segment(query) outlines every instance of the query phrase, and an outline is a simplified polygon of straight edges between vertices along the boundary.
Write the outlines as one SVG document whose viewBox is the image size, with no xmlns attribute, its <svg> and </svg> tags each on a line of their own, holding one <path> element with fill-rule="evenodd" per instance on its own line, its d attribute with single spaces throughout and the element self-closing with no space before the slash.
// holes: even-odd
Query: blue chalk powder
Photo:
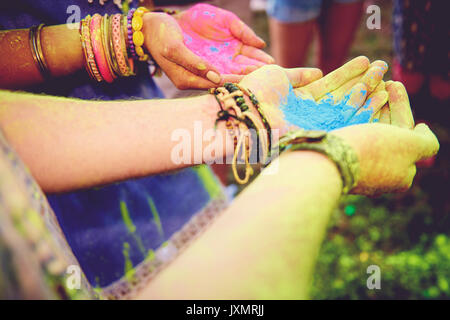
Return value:
<svg viewBox="0 0 450 320">
<path fill-rule="evenodd" d="M 288 96 L 282 104 L 281 109 L 284 115 L 286 121 L 303 129 L 308 130 L 320 130 L 329 131 L 343 127 L 359 124 L 368 123 L 373 113 L 373 109 L 368 109 L 356 114 L 358 110 L 347 104 L 349 96 L 344 97 L 339 103 L 334 104 L 331 96 L 318 102 L 308 99 L 302 99 L 297 97 L 292 87 L 290 87 Z M 370 100 L 367 100 L 366 105 L 370 103 Z M 374 122 L 378 121 L 374 118 Z"/>
</svg>

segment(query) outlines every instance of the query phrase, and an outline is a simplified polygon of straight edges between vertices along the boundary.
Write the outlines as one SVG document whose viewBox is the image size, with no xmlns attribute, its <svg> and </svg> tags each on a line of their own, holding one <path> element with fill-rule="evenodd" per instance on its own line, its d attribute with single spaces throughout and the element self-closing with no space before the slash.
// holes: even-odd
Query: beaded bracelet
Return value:
<svg viewBox="0 0 450 320">
<path fill-rule="evenodd" d="M 272 136 L 271 127 L 260 105 L 258 100 L 254 94 L 248 89 L 244 88 L 238 84 L 235 85 L 242 91 L 242 92 L 248 96 L 250 100 L 257 110 L 264 125 L 267 131 L 268 139 L 268 146 L 269 154 L 268 156 L 270 157 L 271 152 Z"/>
<path fill-rule="evenodd" d="M 133 59 L 138 59 L 138 57 L 135 50 L 135 46 L 133 42 L 133 38 L 132 19 L 134 14 L 136 10 L 137 9 L 133 9 L 131 10 L 130 10 L 127 16 L 127 35 L 128 43 L 127 41 L 128 47 L 128 49 Z"/>
<path fill-rule="evenodd" d="M 214 95 L 219 104 L 220 108 L 216 122 L 222 121 L 226 121 L 226 127 L 231 134 L 234 142 L 234 153 L 232 163 L 232 168 L 235 179 L 238 183 L 243 184 L 247 183 L 253 171 L 249 161 L 250 157 L 251 142 L 249 129 L 253 129 L 256 131 L 257 161 L 260 162 L 259 151 L 259 144 L 261 141 L 263 153 L 264 162 L 269 151 L 267 147 L 268 144 L 264 137 L 259 135 L 259 131 L 262 129 L 256 117 L 250 110 L 243 97 L 243 92 L 239 90 L 237 86 L 228 82 L 224 87 L 210 89 L 209 92 Z M 237 171 L 237 158 L 240 150 L 242 150 L 242 157 L 245 163 L 246 170 L 244 178 L 240 177 Z M 239 133 L 235 134 L 238 129 Z"/>
<path fill-rule="evenodd" d="M 132 37 L 133 43 L 135 47 L 135 51 L 140 61 L 147 61 L 150 59 L 148 54 L 145 53 L 142 47 L 144 43 L 144 35 L 142 31 L 143 25 L 143 17 L 145 13 L 150 11 L 144 7 L 139 7 L 134 13 L 132 18 L 131 25 L 133 32 Z"/>
<path fill-rule="evenodd" d="M 130 45 L 128 40 L 127 42 L 128 36 L 128 20 L 127 16 L 123 16 L 123 19 L 121 19 L 121 27 L 123 36 L 121 38 L 121 42 L 122 50 L 126 59 L 125 59 L 130 75 L 135 75 L 135 71 L 134 66 L 135 68 L 133 56 L 130 54 L 132 56 L 129 56 L 129 49 Z M 134 49 L 134 45 L 133 43 L 133 47 Z"/>
<path fill-rule="evenodd" d="M 245 103 L 244 94 L 247 95 L 254 106 L 257 110 L 263 123 L 265 128 L 267 131 L 267 135 L 268 151 L 267 155 L 263 157 L 265 162 L 266 157 L 270 157 L 271 147 L 271 138 L 272 140 L 271 128 L 265 115 L 260 107 L 259 102 L 254 94 L 250 92 L 250 90 L 244 88 L 238 84 L 229 83 L 225 83 L 224 86 L 229 92 L 234 94 L 234 98 L 241 111 L 244 112 L 248 111 L 249 109 L 248 105 Z M 257 142 L 259 143 L 260 139 L 258 130 L 257 132 L 258 138 Z M 257 156 L 259 162 L 259 144 L 258 147 L 258 151 Z"/>
</svg>

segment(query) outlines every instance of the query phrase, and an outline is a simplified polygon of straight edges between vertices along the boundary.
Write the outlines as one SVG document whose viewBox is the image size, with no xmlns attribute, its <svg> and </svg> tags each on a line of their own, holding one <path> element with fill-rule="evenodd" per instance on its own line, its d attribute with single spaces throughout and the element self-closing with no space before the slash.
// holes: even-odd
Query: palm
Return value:
<svg viewBox="0 0 450 320">
<path fill-rule="evenodd" d="M 264 42 L 258 38 L 254 34 L 250 29 L 232 13 L 206 4 L 199 4 L 180 14 L 176 17 L 183 33 L 185 45 L 196 54 L 209 62 L 217 68 L 222 74 L 246 74 L 256 69 L 266 63 L 271 63 L 272 58 L 255 47 L 264 47 Z"/>
<path fill-rule="evenodd" d="M 291 91 L 291 87 L 300 88 L 307 85 L 320 78 L 322 74 L 320 70 L 312 68 L 306 68 L 284 69 L 275 65 L 267 65 L 244 77 L 240 84 L 243 87 L 251 90 L 256 96 L 272 128 L 279 129 L 280 136 L 293 129 L 292 125 L 286 121 L 283 113 L 280 107 Z"/>
</svg>

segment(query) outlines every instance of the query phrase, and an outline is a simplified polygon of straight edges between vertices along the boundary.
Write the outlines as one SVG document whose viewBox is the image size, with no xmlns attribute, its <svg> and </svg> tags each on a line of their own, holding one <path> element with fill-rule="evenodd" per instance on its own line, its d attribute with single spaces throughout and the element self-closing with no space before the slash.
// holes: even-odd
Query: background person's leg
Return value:
<svg viewBox="0 0 450 320">
<path fill-rule="evenodd" d="M 306 66 L 305 65 L 308 49 L 313 39 L 313 35 L 315 30 L 316 21 L 315 20 L 299 23 L 290 23 L 288 24 L 280 22 L 273 18 L 270 18 L 269 22 L 272 52 L 272 55 L 275 59 L 276 63 L 284 67 L 290 68 Z"/>
<path fill-rule="evenodd" d="M 316 20 L 320 13 L 321 0 L 269 0 L 267 4 L 267 13 L 269 17 L 269 26 L 272 54 L 277 64 L 288 68 L 304 66 L 306 61 L 308 49 L 312 41 L 315 30 Z"/>
<path fill-rule="evenodd" d="M 342 65 L 345 61 L 348 55 L 349 49 L 352 43 L 360 21 L 362 13 L 363 5 L 363 1 L 341 1 L 326 2 L 320 21 L 320 57 L 319 68 L 326 74 Z"/>
</svg>

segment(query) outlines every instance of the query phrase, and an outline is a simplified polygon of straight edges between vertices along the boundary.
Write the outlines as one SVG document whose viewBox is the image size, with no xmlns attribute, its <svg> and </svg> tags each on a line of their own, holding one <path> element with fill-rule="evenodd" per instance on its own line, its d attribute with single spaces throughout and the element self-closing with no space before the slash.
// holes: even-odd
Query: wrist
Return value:
<svg viewBox="0 0 450 320">
<path fill-rule="evenodd" d="M 282 173 L 283 168 L 286 168 L 286 174 L 290 175 L 299 176 L 299 179 L 294 179 L 296 183 L 300 183 L 310 184 L 316 186 L 320 189 L 325 186 L 327 190 L 336 192 L 338 198 L 342 193 L 343 184 L 339 170 L 335 162 L 325 155 L 316 151 L 306 150 L 301 150 L 294 152 L 289 152 L 284 154 L 279 157 L 280 165 L 280 173 Z M 308 172 L 308 175 L 312 174 L 316 175 L 317 179 L 308 179 L 309 181 L 300 178 L 306 173 L 304 172 Z"/>
<path fill-rule="evenodd" d="M 155 12 L 147 12 L 142 16 L 143 22 L 142 31 L 144 35 L 145 39 L 144 45 L 143 47 L 147 52 L 148 53 L 153 56 L 152 48 L 151 43 L 151 39 L 154 38 L 153 34 L 156 30 L 153 30 L 157 24 L 158 23 L 154 23 L 154 19 L 158 17 L 162 14 L 164 14 L 165 13 Z M 161 28 L 161 26 L 158 27 Z"/>
<path fill-rule="evenodd" d="M 336 164 L 341 176 L 343 184 L 342 189 L 343 193 L 345 194 L 355 187 L 359 178 L 360 172 L 360 168 L 358 155 L 352 147 L 343 139 L 337 135 L 331 134 L 324 131 L 311 131 L 299 130 L 297 131 L 289 132 L 279 140 L 279 142 L 276 146 L 276 150 L 281 153 L 286 151 L 290 152 L 302 150 L 308 150 L 321 153 L 327 157 Z"/>
</svg>

